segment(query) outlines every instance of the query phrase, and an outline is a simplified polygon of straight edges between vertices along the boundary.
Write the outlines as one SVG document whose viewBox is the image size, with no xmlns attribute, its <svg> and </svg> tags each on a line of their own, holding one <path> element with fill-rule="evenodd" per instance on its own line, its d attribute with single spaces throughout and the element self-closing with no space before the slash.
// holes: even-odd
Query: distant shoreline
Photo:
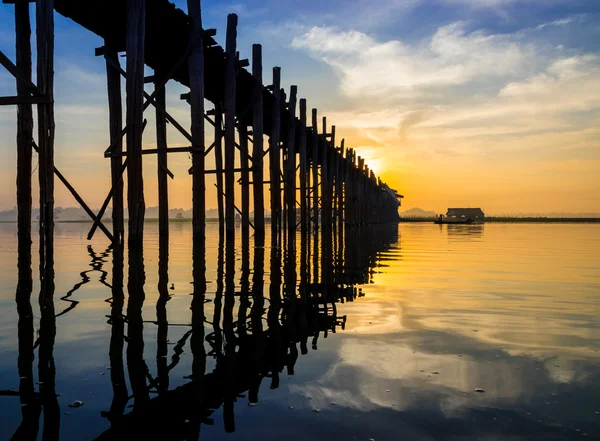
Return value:
<svg viewBox="0 0 600 441">
<path fill-rule="evenodd" d="M 540 217 L 485 217 L 485 223 L 600 223 L 600 218 L 562 218 Z M 415 223 L 434 222 L 436 218 L 428 217 L 401 217 L 400 223 Z"/>
<path fill-rule="evenodd" d="M 513 217 L 486 217 L 485 223 L 593 223 L 600 223 L 600 218 L 560 218 L 538 217 L 525 217 L 521 218 Z M 401 217 L 398 223 L 433 223 L 436 218 L 428 217 Z M 92 224 L 93 220 L 63 220 L 57 219 L 54 223 L 85 223 Z M 184 218 L 180 219 L 172 218 L 168 222 L 177 223 L 187 223 L 192 222 L 192 218 Z M 147 218 L 144 222 L 153 223 L 157 223 L 159 218 Z M 218 218 L 207 218 L 205 222 L 212 223 L 218 223 Z M 16 221 L 0 221 L 0 224 L 12 224 L 17 223 Z M 265 223 L 270 223 L 270 219 L 265 219 Z M 241 223 L 241 220 L 237 219 L 235 223 Z M 104 223 L 111 222 L 108 218 Z M 37 223 L 37 220 L 33 220 L 32 223 Z"/>
</svg>

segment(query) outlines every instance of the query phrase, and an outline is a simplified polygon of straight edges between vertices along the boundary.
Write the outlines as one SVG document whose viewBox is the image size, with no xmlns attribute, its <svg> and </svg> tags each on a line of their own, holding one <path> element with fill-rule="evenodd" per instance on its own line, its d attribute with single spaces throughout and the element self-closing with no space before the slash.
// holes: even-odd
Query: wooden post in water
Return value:
<svg viewBox="0 0 600 441">
<path fill-rule="evenodd" d="M 312 172 L 313 179 L 312 183 L 313 189 L 313 205 L 314 227 L 314 231 L 318 233 L 319 227 L 319 155 L 319 139 L 317 121 L 317 108 L 312 108 L 312 139 L 311 137 L 312 144 L 311 148 L 312 148 L 313 167 Z"/>
<path fill-rule="evenodd" d="M 214 151 L 216 175 L 217 199 L 219 230 L 219 234 L 223 237 L 225 224 L 224 201 L 223 194 L 224 194 L 223 171 L 223 153 L 222 149 L 223 127 L 223 116 L 221 103 L 217 102 L 214 108 L 214 118 L 215 122 L 214 131 Z"/>
<path fill-rule="evenodd" d="M 249 234 L 250 223 L 249 219 L 250 215 L 250 196 L 249 192 L 250 188 L 249 181 L 249 169 L 248 136 L 247 126 L 240 121 L 238 130 L 239 132 L 240 157 L 241 179 L 241 220 L 242 234 L 243 238 L 247 239 Z"/>
<path fill-rule="evenodd" d="M 54 0 L 37 0 L 36 13 L 37 71 L 37 86 L 41 93 L 48 98 L 49 102 L 37 105 L 38 121 L 39 167 L 40 207 L 39 227 L 40 231 L 40 260 L 41 276 L 46 282 L 48 291 L 53 293 L 53 255 L 54 207 L 54 139 L 55 129 L 53 95 L 54 79 Z"/>
<path fill-rule="evenodd" d="M 296 231 L 296 173 L 295 136 L 295 122 L 297 86 L 292 85 L 290 89 L 290 97 L 288 106 L 289 118 L 287 128 L 287 151 L 285 192 L 285 196 L 287 208 L 287 225 L 289 233 L 289 239 L 288 246 L 294 247 L 293 242 L 295 242 L 295 234 L 291 233 Z"/>
<path fill-rule="evenodd" d="M 322 221 L 321 225 L 324 232 L 327 230 L 328 234 L 331 230 L 331 204 L 330 181 L 330 147 L 327 138 L 327 130 L 326 117 L 323 117 L 323 121 L 322 150 L 321 176 L 322 202 L 321 217 Z"/>
<path fill-rule="evenodd" d="M 298 148 L 299 152 L 300 168 L 300 199 L 301 221 L 301 230 L 304 235 L 308 232 L 308 207 L 310 202 L 308 196 L 307 190 L 308 176 L 306 143 L 306 99 L 300 99 L 299 105 L 300 119 L 300 123 L 299 144 Z"/>
<path fill-rule="evenodd" d="M 32 184 L 31 180 L 32 170 L 33 113 L 31 104 L 19 104 L 17 108 L 17 177 L 16 181 L 17 199 L 18 256 L 18 265 L 19 271 L 27 272 L 26 280 L 31 280 L 31 221 L 32 199 Z M 28 2 L 18 1 L 15 6 L 16 58 L 16 66 L 26 80 L 31 81 L 32 73 L 31 34 L 31 28 Z M 16 79 L 17 94 L 20 98 L 29 96 L 29 92 L 24 80 Z M 31 290 L 30 281 L 27 285 Z M 21 273 L 18 280 L 22 280 Z"/>
<path fill-rule="evenodd" d="M 111 151 L 111 186 L 113 190 L 112 199 L 112 214 L 113 236 L 117 243 L 123 243 L 124 233 L 123 181 L 122 178 L 122 158 L 120 155 L 123 149 L 122 136 L 122 107 L 120 66 L 117 51 L 109 42 L 105 41 L 106 55 L 105 59 L 106 63 L 107 86 L 109 113 L 109 127 Z"/>
<path fill-rule="evenodd" d="M 126 84 L 126 107 L 128 178 L 128 186 L 129 236 L 128 241 L 130 247 L 141 247 L 142 243 L 145 209 L 144 193 L 142 171 L 142 139 L 144 76 L 145 13 L 145 0 L 127 0 L 127 22 L 126 45 L 127 56 L 126 69 L 127 73 Z"/>
<path fill-rule="evenodd" d="M 255 241 L 258 246 L 264 243 L 265 228 L 264 223 L 264 192 L 263 159 L 263 117 L 264 113 L 263 104 L 262 79 L 262 48 L 260 44 L 253 44 L 252 71 L 255 82 L 253 90 L 253 151 L 252 155 L 253 161 L 253 187 L 254 209 Z"/>
<path fill-rule="evenodd" d="M 159 218 L 159 235 L 168 239 L 169 233 L 169 222 L 168 213 L 169 209 L 168 198 L 168 183 L 167 134 L 166 117 L 164 112 L 156 109 L 156 121 L 157 157 L 158 200 Z M 157 71 L 155 74 L 155 86 L 158 87 L 156 91 L 156 102 L 161 109 L 166 109 L 166 90 L 162 81 L 165 73 Z"/>
<path fill-rule="evenodd" d="M 204 116 L 204 51 L 201 9 L 199 0 L 187 0 L 188 14 L 191 20 L 190 43 L 193 47 L 188 60 L 190 84 L 191 127 L 192 145 L 192 212 L 193 234 L 194 284 L 194 292 L 201 292 L 203 288 L 199 285 L 204 276 L 204 256 L 199 255 L 204 253 L 205 235 L 205 167 Z"/>
<path fill-rule="evenodd" d="M 228 239 L 233 239 L 235 232 L 235 181 L 234 177 L 235 157 L 235 116 L 236 86 L 236 66 L 237 62 L 236 55 L 237 19 L 237 14 L 229 14 L 227 20 L 226 43 L 226 57 L 224 102 L 225 122 L 225 203 L 226 235 Z"/>
<path fill-rule="evenodd" d="M 272 231 L 278 230 L 280 226 L 281 200 L 280 177 L 280 119 L 281 115 L 280 88 L 280 67 L 273 67 L 273 82 L 272 86 L 273 92 L 272 123 L 272 130 L 270 138 L 270 177 L 271 199 L 271 217 Z"/>
</svg>

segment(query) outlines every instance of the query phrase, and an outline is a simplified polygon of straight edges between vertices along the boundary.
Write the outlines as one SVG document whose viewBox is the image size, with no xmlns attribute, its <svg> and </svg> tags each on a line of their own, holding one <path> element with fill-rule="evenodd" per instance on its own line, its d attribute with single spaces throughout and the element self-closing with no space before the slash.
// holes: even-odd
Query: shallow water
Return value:
<svg viewBox="0 0 600 441">
<path fill-rule="evenodd" d="M 557 440 L 600 439 L 600 226 L 591 224 L 493 224 L 464 226 L 412 224 L 347 233 L 343 245 L 332 243 L 330 254 L 312 240 L 304 244 L 298 235 L 295 253 L 272 247 L 268 236 L 265 247 L 255 249 L 252 237 L 245 247 L 237 230 L 236 247 L 222 247 L 216 224 L 207 225 L 206 292 L 202 303 L 202 284 L 192 285 L 191 223 L 172 223 L 168 254 L 160 250 L 156 224 L 147 223 L 143 256 L 144 282 L 128 279 L 128 270 L 121 267 L 119 256 L 98 233 L 92 242 L 86 240 L 88 224 L 60 224 L 56 225 L 54 302 L 41 314 L 38 299 L 37 262 L 33 262 L 34 283 L 30 314 L 24 300 L 17 311 L 16 224 L 0 224 L 0 399 L 0 439 L 40 439 L 83 440 L 104 439 L 157 439 L 432 440 Z M 67 407 L 77 399 L 85 403 L 80 408 Z"/>
</svg>

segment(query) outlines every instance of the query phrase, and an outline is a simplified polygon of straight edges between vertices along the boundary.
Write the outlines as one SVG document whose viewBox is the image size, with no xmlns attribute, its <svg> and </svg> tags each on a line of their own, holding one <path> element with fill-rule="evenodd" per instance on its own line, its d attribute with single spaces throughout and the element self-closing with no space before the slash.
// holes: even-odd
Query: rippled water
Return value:
<svg viewBox="0 0 600 441">
<path fill-rule="evenodd" d="M 123 280 L 125 296 L 119 304 L 113 269 L 115 254 L 101 236 L 87 242 L 87 224 L 57 224 L 54 311 L 55 335 L 40 315 L 35 261 L 31 320 L 20 305 L 21 321 L 17 312 L 16 225 L 0 223 L 0 404 L 0 439 L 41 439 L 44 430 L 48 439 L 74 440 L 113 439 L 190 439 L 455 440 L 557 440 L 600 439 L 600 226 L 591 224 L 495 224 L 460 226 L 404 223 L 392 230 L 380 228 L 364 233 L 348 232 L 343 247 L 333 242 L 330 262 L 319 255 L 313 260 L 314 243 L 298 244 L 295 255 L 272 248 L 269 236 L 265 248 L 254 249 L 253 240 L 244 249 L 238 231 L 235 248 L 220 247 L 217 225 L 208 224 L 205 304 L 192 303 L 191 224 L 172 223 L 167 266 L 160 251 L 156 224 L 146 224 L 144 255 L 145 283 L 143 305 L 136 286 L 133 301 L 127 294 L 127 268 Z M 58 398 L 50 400 L 44 390 L 52 381 Z M 67 407 L 77 399 L 85 403 L 80 408 Z M 27 358 L 33 345 L 35 360 Z"/>
</svg>

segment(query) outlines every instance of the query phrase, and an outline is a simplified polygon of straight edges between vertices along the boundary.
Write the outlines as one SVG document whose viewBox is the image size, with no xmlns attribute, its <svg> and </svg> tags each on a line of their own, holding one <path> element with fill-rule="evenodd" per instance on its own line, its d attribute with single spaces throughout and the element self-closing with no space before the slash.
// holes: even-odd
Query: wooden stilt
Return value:
<svg viewBox="0 0 600 441">
<path fill-rule="evenodd" d="M 299 128 L 300 132 L 298 137 L 299 143 L 298 148 L 299 152 L 300 170 L 300 199 L 301 221 L 301 230 L 305 235 L 308 230 L 308 212 L 307 208 L 309 203 L 307 191 L 307 176 L 308 178 L 306 143 L 306 99 L 300 99 L 299 111 L 300 113 L 300 124 Z"/>
<path fill-rule="evenodd" d="M 249 234 L 250 198 L 249 189 L 250 191 L 249 178 L 249 165 L 248 142 L 248 134 L 247 127 L 243 124 L 240 123 L 239 128 L 240 154 L 241 174 L 241 178 L 240 182 L 241 186 L 241 209 L 242 213 L 241 217 L 242 235 L 246 240 Z"/>
<path fill-rule="evenodd" d="M 169 219 L 168 214 L 169 210 L 168 195 L 168 184 L 167 135 L 166 118 L 164 112 L 157 110 L 156 115 L 157 156 L 158 174 L 158 196 L 159 218 L 159 235 L 168 239 L 169 231 Z M 155 78 L 159 80 L 155 84 L 158 89 L 156 92 L 156 102 L 161 108 L 166 108 L 166 93 L 165 86 L 159 82 L 163 77 L 163 72 L 156 72 Z"/>
<path fill-rule="evenodd" d="M 295 145 L 296 107 L 297 87 L 292 85 L 290 89 L 290 97 L 288 106 L 289 118 L 287 126 L 287 150 L 286 154 L 287 158 L 286 167 L 285 192 L 285 196 L 287 208 L 287 226 L 290 233 L 290 237 L 289 245 L 293 247 L 294 237 L 291 232 L 296 230 L 296 150 Z"/>
<path fill-rule="evenodd" d="M 51 100 L 49 103 L 38 104 L 38 122 L 39 164 L 40 210 L 39 226 L 40 230 L 40 259 L 41 277 L 47 281 L 47 292 L 53 292 L 53 272 L 54 193 L 54 135 L 55 131 L 54 112 L 54 105 Z M 37 0 L 36 10 L 37 72 L 37 85 L 41 93 L 53 101 L 54 71 L 54 19 L 53 0 Z"/>
<path fill-rule="evenodd" d="M 106 52 L 106 68 L 109 114 L 109 130 L 110 136 L 111 154 L 117 153 L 121 153 L 123 149 L 122 138 L 122 109 L 121 86 L 121 76 L 119 70 L 112 63 L 107 60 L 111 59 L 115 63 L 119 63 L 117 51 L 111 46 L 109 42 L 105 42 Z M 111 188 L 113 189 L 112 208 L 112 222 L 113 236 L 118 243 L 123 243 L 124 231 L 123 183 L 122 178 L 122 156 L 111 156 Z"/>
<path fill-rule="evenodd" d="M 235 117 L 236 85 L 236 48 L 237 26 L 237 15 L 229 13 L 227 23 L 226 46 L 226 52 L 227 58 L 225 72 L 224 108 L 225 116 L 225 195 L 225 207 L 226 231 L 228 239 L 234 238 L 235 224 L 235 213 L 234 209 L 235 201 L 234 195 L 235 191 L 235 179 L 233 170 L 235 166 Z"/>
<path fill-rule="evenodd" d="M 204 272 L 205 218 L 205 176 L 204 171 L 205 165 L 204 114 L 204 52 L 201 10 L 199 0 L 187 0 L 188 12 L 192 22 L 190 34 L 190 44 L 194 47 L 188 59 L 190 86 L 191 124 L 192 150 L 192 207 L 193 241 L 194 279 L 194 293 L 203 291 L 201 286 Z"/>
<path fill-rule="evenodd" d="M 257 246 L 264 244 L 264 201 L 263 148 L 263 114 L 262 69 L 262 47 L 258 44 L 253 44 L 252 71 L 255 82 L 253 92 L 253 151 L 252 155 L 253 161 L 253 187 L 254 209 L 255 241 Z"/>
<path fill-rule="evenodd" d="M 271 218 L 272 230 L 275 231 L 279 229 L 281 220 L 280 214 L 281 210 L 280 166 L 280 111 L 281 107 L 280 76 L 280 67 L 273 67 L 273 100 L 272 123 L 272 129 L 270 139 L 270 176 L 271 198 Z"/>
<path fill-rule="evenodd" d="M 145 0 L 128 0 L 126 48 L 127 48 L 127 70 L 126 86 L 127 98 L 126 121 L 128 129 L 127 134 L 128 182 L 129 240 L 129 247 L 141 247 L 143 235 L 143 226 L 145 211 L 145 204 L 142 171 L 142 138 L 143 106 L 144 70 L 145 16 Z"/>
<path fill-rule="evenodd" d="M 224 203 L 223 162 L 222 141 L 223 135 L 222 116 L 222 106 L 217 102 L 214 109 L 215 113 L 214 118 L 215 118 L 214 133 L 214 149 L 216 176 L 217 198 L 217 203 L 219 222 L 219 232 L 221 236 L 223 236 L 224 230 L 225 215 L 224 210 Z"/>
<path fill-rule="evenodd" d="M 23 280 L 31 280 L 31 221 L 32 199 L 32 184 L 31 179 L 32 169 L 33 112 L 31 104 L 22 104 L 17 107 L 17 216 L 18 242 L 18 265 L 19 271 L 28 272 Z M 18 97 L 28 96 L 29 92 L 26 82 L 31 82 L 32 72 L 31 35 L 31 27 L 28 1 L 15 3 L 16 60 L 16 67 L 24 75 L 24 79 L 17 78 L 16 84 Z M 23 279 L 20 272 L 19 280 Z"/>
</svg>

